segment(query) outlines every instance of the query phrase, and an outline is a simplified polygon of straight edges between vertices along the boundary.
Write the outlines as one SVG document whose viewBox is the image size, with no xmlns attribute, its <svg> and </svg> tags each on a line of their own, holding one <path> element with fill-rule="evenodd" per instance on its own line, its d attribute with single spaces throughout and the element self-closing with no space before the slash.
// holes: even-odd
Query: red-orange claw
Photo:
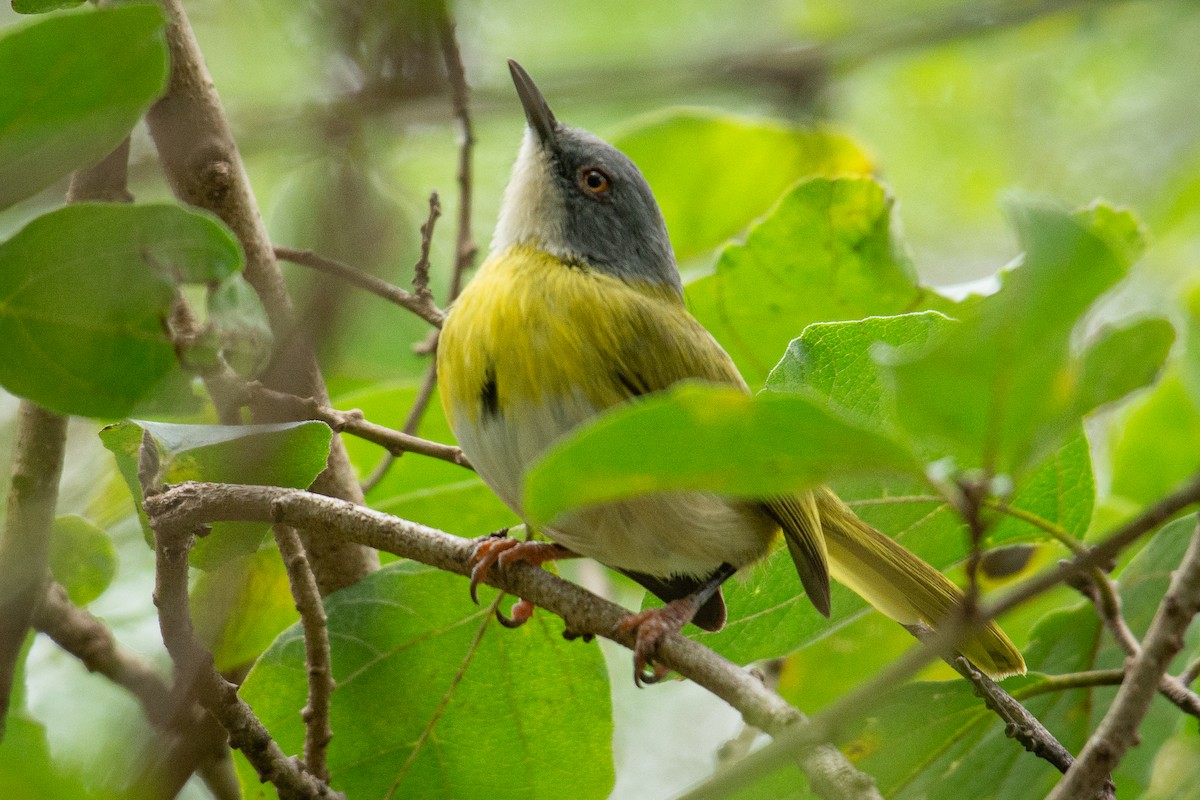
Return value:
<svg viewBox="0 0 1200 800">
<path fill-rule="evenodd" d="M 660 682 L 671 670 L 661 663 L 655 663 L 657 652 L 664 638 L 670 634 L 679 632 L 695 614 L 696 605 L 688 597 L 671 602 L 660 608 L 649 609 L 636 614 L 627 615 L 616 625 L 619 633 L 636 633 L 634 648 L 634 682 L 639 687 Z"/>
<path fill-rule="evenodd" d="M 471 557 L 472 566 L 470 578 L 469 593 L 472 600 L 478 605 L 477 589 L 479 584 L 485 579 L 492 566 L 496 564 L 504 552 L 520 544 L 517 540 L 507 538 L 507 529 L 487 535 L 478 540 Z"/>
<path fill-rule="evenodd" d="M 510 611 L 511 617 L 505 616 L 498 606 L 496 608 L 496 617 L 500 624 L 507 628 L 514 629 L 520 627 L 531 618 L 536 608 L 533 603 L 523 598 L 519 598 Z"/>
</svg>

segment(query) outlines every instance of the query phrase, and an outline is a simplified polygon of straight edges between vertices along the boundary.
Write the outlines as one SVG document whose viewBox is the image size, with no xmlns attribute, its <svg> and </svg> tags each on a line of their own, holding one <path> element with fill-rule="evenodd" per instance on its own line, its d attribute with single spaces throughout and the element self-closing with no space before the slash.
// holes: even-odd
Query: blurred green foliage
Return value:
<svg viewBox="0 0 1200 800">
<path fill-rule="evenodd" d="M 989 544 L 1037 543 L 1032 561 L 1011 582 L 1063 555 L 1057 538 L 1092 536 L 1163 495 L 1200 467 L 1200 326 L 1193 268 L 1200 257 L 1200 11 L 1184 0 L 1139 3 L 774 0 L 619 0 L 588 4 L 464 1 L 453 5 L 472 95 L 475 142 L 472 235 L 484 251 L 523 122 L 503 65 L 512 56 L 532 71 L 560 119 L 611 137 L 640 163 L 662 202 L 688 280 L 688 303 L 766 396 L 718 403 L 693 388 L 607 421 L 687 437 L 693 417 L 710 426 L 711 441 L 769 443 L 782 427 L 806 422 L 810 440 L 850 430 L 856 446 L 792 447 L 791 474 L 769 459 L 640 463 L 663 480 L 711 481 L 724 490 L 766 463 L 776 481 L 830 480 L 863 517 L 947 571 L 968 552 L 962 522 L 925 478 L 924 466 L 943 456 L 1008 472 L 1020 519 L 992 510 Z M 205 217 L 159 206 L 60 209 L 67 175 L 115 146 L 163 85 L 161 15 L 146 8 L 56 11 L 75 2 L 24 0 L 0 11 L 0 282 L 9 287 L 0 322 L 56 347 L 4 349 L 3 385 L 63 411 L 101 418 L 147 407 L 191 424 L 215 422 L 214 410 L 177 402 L 190 394 L 162 326 L 179 283 L 201 283 L 210 334 L 189 354 L 193 368 L 223 357 L 253 376 L 271 340 L 227 232 Z M 695 781 L 710 769 L 717 733 L 652 729 L 650 755 L 639 763 L 625 705 L 661 703 L 653 689 L 629 699 L 623 659 L 610 686 L 595 647 L 560 640 L 561 623 L 543 613 L 521 631 L 484 630 L 489 614 L 467 603 L 464 580 L 398 563 L 328 601 L 334 645 L 334 785 L 358 797 L 436 793 L 451 796 L 602 796 L 616 786 L 650 785 L 636 765 L 704 753 Z M 439 1 L 193 0 L 186 4 L 274 241 L 338 258 L 404 286 L 411 280 L 430 191 L 439 191 L 444 212 L 432 239 L 433 291 L 444 303 L 455 251 L 457 145 L 435 25 Z M 72 436 L 53 568 L 74 599 L 107 619 L 119 637 L 163 659 L 151 603 L 152 563 L 136 522 L 136 455 L 148 430 L 162 458 L 162 477 L 308 485 L 324 461 L 330 431 L 316 424 L 261 433 L 153 423 L 111 428 L 100 452 L 94 423 L 80 423 Z M 736 661 L 785 656 L 780 690 L 806 711 L 822 707 L 884 666 L 907 645 L 906 635 L 837 586 L 828 623 L 808 606 L 782 549 L 728 588 L 729 627 L 697 638 Z M 224 670 L 251 670 L 244 692 L 289 753 L 301 749 L 304 665 L 286 578 L 264 528 L 215 530 L 193 554 L 205 570 L 192 590 L 196 627 Z M 961 683 L 918 682 L 881 704 L 845 748 L 893 794 L 1016 796 L 1054 775 L 1010 742 Z M 150 728 L 83 674 L 39 640 L 0 755 L 0 786 L 71 798 L 120 792 Z M 429 363 L 413 346 L 428 335 L 424 322 L 327 277 L 285 264 L 304 332 L 315 341 L 336 405 L 400 429 Z M 477 535 L 517 521 L 472 472 L 407 454 L 366 495 L 374 508 L 463 535 Z M 1034 669 L 1048 673 L 1120 663 L 1090 609 L 1060 590 L 1004 620 Z M 1157 700 L 1142 737 L 1116 777 L 1122 793 L 1195 798 L 1195 730 Z M 1142 632 L 1192 522 L 1179 521 L 1158 535 L 1118 573 L 1130 625 Z M 1080 690 L 1030 701 L 1067 745 L 1075 748 L 1112 692 Z M 130 188 L 140 204 L 169 199 L 150 142 L 134 129 Z M 594 452 L 547 468 L 564 495 L 545 505 L 552 510 L 606 488 L 578 477 L 602 462 Z M 372 475 L 383 453 L 354 439 L 346 444 L 360 477 Z M 860 475 L 864 441 L 906 475 Z M 418 431 L 439 442 L 451 439 L 435 398 Z M 1007 263 L 1014 267 L 972 293 L 945 287 L 985 278 Z M 771 789 L 808 797 L 799 775 L 785 774 Z M 264 792 L 244 761 L 238 765 L 247 797 Z M 70 705 L 87 704 L 92 728 L 78 733 Z M 1015 236 L 1002 200 L 1021 191 Z M 612 480 L 646 483 L 621 463 Z M 1011 686 L 1034 691 L 1038 675 Z"/>
</svg>

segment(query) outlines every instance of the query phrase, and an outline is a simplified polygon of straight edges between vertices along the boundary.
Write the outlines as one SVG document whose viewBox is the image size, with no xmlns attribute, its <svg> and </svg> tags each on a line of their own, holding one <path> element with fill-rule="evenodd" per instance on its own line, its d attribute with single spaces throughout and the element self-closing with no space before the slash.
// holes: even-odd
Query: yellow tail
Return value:
<svg viewBox="0 0 1200 800">
<path fill-rule="evenodd" d="M 814 490 L 833 577 L 849 587 L 881 611 L 902 624 L 924 623 L 935 627 L 939 621 L 947 619 L 962 602 L 963 594 L 949 579 L 907 549 L 862 521 L 829 489 Z M 1021 654 L 995 622 L 991 623 L 962 643 L 959 649 L 974 664 L 994 679 L 1027 672 Z"/>
</svg>

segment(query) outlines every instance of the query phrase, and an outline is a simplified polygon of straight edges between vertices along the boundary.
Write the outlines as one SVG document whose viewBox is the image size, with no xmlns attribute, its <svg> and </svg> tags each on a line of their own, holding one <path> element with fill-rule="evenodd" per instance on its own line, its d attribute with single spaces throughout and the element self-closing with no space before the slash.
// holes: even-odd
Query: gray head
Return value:
<svg viewBox="0 0 1200 800">
<path fill-rule="evenodd" d="M 572 263 L 580 264 L 625 279 L 672 286 L 681 292 L 680 280 L 662 214 L 644 177 L 628 157 L 593 134 L 558 123 L 532 79 L 519 64 L 509 59 L 510 70 L 529 123 L 505 195 L 492 246 L 495 252 L 514 245 L 529 245 Z"/>
</svg>

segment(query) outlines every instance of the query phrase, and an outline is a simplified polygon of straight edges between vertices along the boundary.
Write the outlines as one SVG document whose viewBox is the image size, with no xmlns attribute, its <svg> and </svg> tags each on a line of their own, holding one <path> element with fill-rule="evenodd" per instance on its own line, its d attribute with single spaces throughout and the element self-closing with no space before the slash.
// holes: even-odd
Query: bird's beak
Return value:
<svg viewBox="0 0 1200 800">
<path fill-rule="evenodd" d="M 558 124 L 544 97 L 524 68 L 514 60 L 509 59 L 508 63 L 514 84 L 525 112 L 528 124 L 543 145 L 552 144 L 555 138 L 555 130 Z"/>
</svg>

